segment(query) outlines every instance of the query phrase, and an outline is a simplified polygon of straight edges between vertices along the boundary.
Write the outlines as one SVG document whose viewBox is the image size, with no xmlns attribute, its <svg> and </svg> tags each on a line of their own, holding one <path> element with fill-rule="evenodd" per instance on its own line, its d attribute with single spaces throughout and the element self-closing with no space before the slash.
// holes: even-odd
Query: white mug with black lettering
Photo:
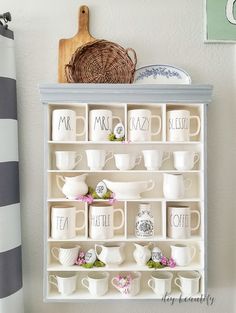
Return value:
<svg viewBox="0 0 236 313">
<path fill-rule="evenodd" d="M 138 141 L 151 141 L 152 136 L 157 135 L 161 132 L 161 117 L 158 115 L 152 115 L 150 110 L 144 109 L 135 109 L 133 110 L 129 110 L 128 113 L 128 139 L 133 142 Z M 153 128 L 152 121 L 156 120 L 155 125 L 155 131 L 152 131 Z"/>
<path fill-rule="evenodd" d="M 175 239 L 187 239 L 191 237 L 191 232 L 196 230 L 199 228 L 200 224 L 200 212 L 197 210 L 191 210 L 190 207 L 178 207 L 174 206 L 176 207 L 168 207 L 168 237 Z M 191 227 L 192 221 L 191 217 L 194 215 L 198 216 L 197 217 L 197 221 L 195 226 Z"/>
<path fill-rule="evenodd" d="M 190 115 L 190 111 L 186 110 L 171 110 L 167 112 L 167 140 L 170 141 L 178 142 L 189 141 L 191 137 L 196 136 L 199 134 L 201 125 L 199 116 L 192 116 Z M 197 124 L 197 128 L 196 131 L 192 132 L 190 131 L 191 127 L 191 121 L 192 121 L 195 120 Z"/>
<path fill-rule="evenodd" d="M 102 240 L 109 239 L 113 238 L 114 234 L 114 230 L 116 230 L 121 229 L 124 225 L 124 211 L 121 209 L 114 209 L 113 206 L 105 203 L 96 203 L 98 204 L 94 204 L 90 205 L 89 210 L 89 234 L 90 238 L 98 240 Z M 121 216 L 120 224 L 116 226 L 114 224 L 114 217 L 118 212 Z"/>
<path fill-rule="evenodd" d="M 76 138 L 84 135 L 85 133 L 85 118 L 82 116 L 76 116 L 76 112 L 74 110 L 66 109 L 55 109 L 57 110 L 53 110 L 52 117 L 52 140 L 55 141 L 76 141 Z M 84 124 L 83 127 L 82 131 L 79 133 L 76 132 L 77 120 L 82 120 Z"/>
<path fill-rule="evenodd" d="M 75 238 L 76 236 L 77 231 L 84 229 L 85 225 L 85 214 L 84 210 L 80 210 L 75 207 L 69 206 L 55 206 L 51 208 L 51 237 L 54 239 L 61 240 L 65 240 Z M 82 218 L 81 219 L 82 221 L 81 226 L 76 226 L 76 217 L 78 214 L 82 214 Z"/>
<path fill-rule="evenodd" d="M 121 121 L 120 117 L 116 116 L 113 115 L 111 110 L 99 109 L 94 109 L 96 110 L 91 110 L 89 113 L 89 140 L 94 141 L 109 141 L 109 136 L 112 132 L 113 124 L 113 120 L 116 120 L 115 119 L 120 123 L 122 122 Z"/>
</svg>

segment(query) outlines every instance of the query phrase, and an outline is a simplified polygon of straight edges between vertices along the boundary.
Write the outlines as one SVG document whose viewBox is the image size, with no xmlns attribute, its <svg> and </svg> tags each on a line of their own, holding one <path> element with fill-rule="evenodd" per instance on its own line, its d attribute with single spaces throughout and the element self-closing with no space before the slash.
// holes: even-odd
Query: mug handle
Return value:
<svg viewBox="0 0 236 313">
<path fill-rule="evenodd" d="M 112 116 L 112 121 L 116 119 L 117 119 L 120 124 L 122 122 L 120 117 L 118 116 Z"/>
<path fill-rule="evenodd" d="M 59 248 L 55 247 L 54 246 L 51 250 L 51 253 L 55 259 L 59 261 Z M 58 255 L 56 255 L 57 252 Z"/>
<path fill-rule="evenodd" d="M 82 279 L 81 282 L 84 287 L 88 289 L 89 289 L 89 283 L 87 277 L 86 277 Z M 85 284 L 85 282 L 86 282 L 86 283 Z"/>
<path fill-rule="evenodd" d="M 64 177 L 60 175 L 56 175 L 56 182 L 57 186 L 61 192 L 62 190 L 62 188 L 60 184 L 60 180 L 64 182 L 65 182 L 65 178 Z"/>
<path fill-rule="evenodd" d="M 192 215 L 193 214 L 197 214 L 198 218 L 198 221 L 196 226 L 192 228 L 191 227 L 191 231 L 194 231 L 198 229 L 200 225 L 200 220 L 201 220 L 200 216 L 200 212 L 197 210 L 191 210 L 190 214 Z"/>
<path fill-rule="evenodd" d="M 192 261 L 196 254 L 197 249 L 196 248 L 195 246 L 191 246 L 192 253 L 191 257 L 191 261 Z"/>
<path fill-rule="evenodd" d="M 162 125 L 161 118 L 159 115 L 153 115 L 152 114 L 151 119 L 157 119 L 159 123 L 159 127 L 156 132 L 152 132 L 151 135 L 153 136 L 154 135 L 158 135 L 160 133 Z"/>
<path fill-rule="evenodd" d="M 146 192 L 150 191 L 154 188 L 155 184 L 155 181 L 151 179 L 151 180 L 148 181 L 148 185 L 150 183 L 151 184 L 150 187 L 149 187 L 144 191 Z"/>
<path fill-rule="evenodd" d="M 153 291 L 154 287 L 153 284 L 153 279 L 152 278 L 148 280 L 148 285 Z"/>
<path fill-rule="evenodd" d="M 105 164 L 110 160 L 113 158 L 113 153 L 114 152 L 110 151 L 106 153 L 106 158 L 108 159 L 105 160 Z M 108 155 L 111 154 L 110 156 Z"/>
<path fill-rule="evenodd" d="M 78 133 L 76 133 L 76 137 L 83 136 L 85 133 L 85 126 L 86 122 L 85 124 L 85 118 L 82 116 L 76 116 L 76 122 L 78 120 L 82 120 L 84 124 L 84 126 L 82 132 Z"/>
<path fill-rule="evenodd" d="M 114 213 L 120 212 L 122 219 L 121 224 L 118 226 L 113 226 L 113 229 L 116 230 L 121 229 L 124 225 L 125 218 L 124 217 L 124 213 L 122 209 L 114 209 L 113 213 L 116 214 Z"/>
<path fill-rule="evenodd" d="M 81 154 L 77 154 L 76 156 L 76 160 L 74 168 L 75 167 L 77 166 L 80 161 L 81 163 L 82 158 L 83 158 Z"/>
<path fill-rule="evenodd" d="M 191 137 L 195 136 L 199 134 L 201 125 L 199 116 L 190 116 L 190 124 L 192 119 L 193 120 L 196 119 L 197 121 L 197 130 L 195 132 L 191 133 L 189 133 L 190 138 Z"/>
<path fill-rule="evenodd" d="M 58 290 L 58 286 L 56 276 L 51 274 L 50 276 L 49 274 L 48 282 L 53 285 L 57 287 Z M 55 279 L 56 281 L 56 282 L 52 280 Z"/>
<path fill-rule="evenodd" d="M 169 159 L 171 155 L 171 153 L 169 152 L 165 152 L 165 155 L 163 159 L 162 158 L 162 163 Z"/>
<path fill-rule="evenodd" d="M 180 288 L 180 291 L 182 289 L 181 282 L 179 277 L 176 277 L 174 281 L 175 285 Z M 179 284 L 178 282 L 179 280 Z"/>
<path fill-rule="evenodd" d="M 136 157 L 135 166 L 139 165 L 140 164 L 142 159 L 142 155 L 140 155 Z"/>
<path fill-rule="evenodd" d="M 192 184 L 192 180 L 189 178 L 185 179 L 184 180 L 185 190 L 189 190 L 191 188 Z"/>
<path fill-rule="evenodd" d="M 198 153 L 195 153 L 194 156 L 194 166 L 200 159 L 200 157 Z"/>
<path fill-rule="evenodd" d="M 119 289 L 118 287 L 115 283 L 115 281 L 117 281 L 116 277 L 113 277 L 111 281 L 111 283 L 118 291 Z"/>
<path fill-rule="evenodd" d="M 81 230 L 85 228 L 85 214 L 84 210 L 82 210 L 78 209 L 77 211 L 76 209 L 76 215 L 80 213 L 83 213 L 84 219 L 84 224 L 83 222 L 82 226 L 78 227 L 75 228 L 77 232 L 78 231 Z"/>
</svg>

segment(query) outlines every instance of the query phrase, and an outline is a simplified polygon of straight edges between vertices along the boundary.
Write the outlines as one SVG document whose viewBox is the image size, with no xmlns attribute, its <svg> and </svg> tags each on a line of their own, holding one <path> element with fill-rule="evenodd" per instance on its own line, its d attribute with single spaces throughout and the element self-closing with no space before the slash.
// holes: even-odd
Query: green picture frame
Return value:
<svg viewBox="0 0 236 313">
<path fill-rule="evenodd" d="M 210 43 L 236 43 L 236 0 L 205 0 L 205 42 Z"/>
</svg>

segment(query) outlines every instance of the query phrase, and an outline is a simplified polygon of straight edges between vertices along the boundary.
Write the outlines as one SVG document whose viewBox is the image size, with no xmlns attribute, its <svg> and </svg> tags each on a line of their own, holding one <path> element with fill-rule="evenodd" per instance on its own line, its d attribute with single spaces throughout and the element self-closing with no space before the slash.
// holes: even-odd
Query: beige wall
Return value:
<svg viewBox="0 0 236 313">
<path fill-rule="evenodd" d="M 208 147 L 209 161 L 208 165 L 209 183 L 208 247 L 209 263 L 209 293 L 216 298 L 215 306 L 207 308 L 203 305 L 176 305 L 172 308 L 169 304 L 157 303 L 120 302 L 115 305 L 111 303 L 71 304 L 43 304 L 42 297 L 43 227 L 42 222 L 43 205 L 42 200 L 43 184 L 43 135 L 42 106 L 39 101 L 38 82 L 55 82 L 57 75 L 57 47 L 59 38 L 72 36 L 76 30 L 77 11 L 81 1 L 69 0 L 1 0 L 1 11 L 11 11 L 13 18 L 11 25 L 15 31 L 17 75 L 18 79 L 18 103 L 20 130 L 20 161 L 23 243 L 24 286 L 26 313 L 35 313 L 114 312 L 144 313 L 165 312 L 186 312 L 197 313 L 202 312 L 233 313 L 233 299 L 236 290 L 235 285 L 233 251 L 235 247 L 235 197 L 235 166 L 236 124 L 235 83 L 236 69 L 235 46 L 231 44 L 203 44 L 203 1 L 197 0 L 118 0 L 87 0 L 91 13 L 91 32 L 96 37 L 115 41 L 126 47 L 132 46 L 138 54 L 138 66 L 157 63 L 172 64 L 186 69 L 191 75 L 194 83 L 209 83 L 214 85 L 214 101 L 209 107 L 209 140 Z"/>
</svg>

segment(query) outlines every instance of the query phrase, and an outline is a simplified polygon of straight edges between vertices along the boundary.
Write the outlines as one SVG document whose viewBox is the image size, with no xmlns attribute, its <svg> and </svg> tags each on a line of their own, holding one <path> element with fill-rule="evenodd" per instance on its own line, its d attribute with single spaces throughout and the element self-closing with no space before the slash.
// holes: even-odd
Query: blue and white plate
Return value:
<svg viewBox="0 0 236 313">
<path fill-rule="evenodd" d="M 173 66 L 167 65 L 163 65 L 159 64 L 161 65 L 151 65 L 143 67 L 140 68 L 135 71 L 134 82 L 136 84 L 191 84 L 191 78 L 188 73 L 181 69 Z"/>
</svg>

